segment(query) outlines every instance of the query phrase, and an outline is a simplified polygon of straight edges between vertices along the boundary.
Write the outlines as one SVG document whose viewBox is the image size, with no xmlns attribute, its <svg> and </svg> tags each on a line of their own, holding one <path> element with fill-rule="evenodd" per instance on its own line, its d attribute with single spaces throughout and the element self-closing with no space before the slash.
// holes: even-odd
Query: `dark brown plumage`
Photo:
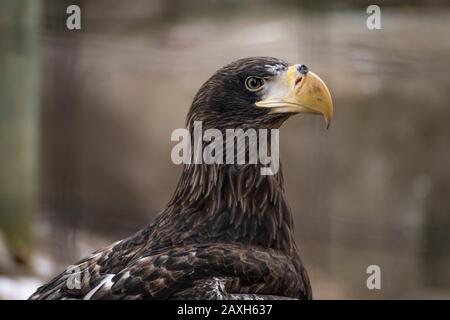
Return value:
<svg viewBox="0 0 450 320">
<path fill-rule="evenodd" d="M 274 175 L 260 175 L 260 164 L 235 165 L 231 164 L 186 164 L 171 201 L 154 222 L 132 236 L 97 252 L 76 264 L 78 272 L 64 272 L 39 289 L 29 298 L 38 299 L 263 299 L 287 298 L 310 299 L 312 294 L 308 276 L 297 252 L 293 236 L 293 220 L 285 195 L 281 170 Z M 237 61 L 219 70 L 203 85 L 195 97 L 187 119 L 187 127 L 192 131 L 193 121 L 202 121 L 204 128 L 215 128 L 222 130 L 229 128 L 278 128 L 293 112 L 273 113 L 267 108 L 256 108 L 255 103 L 263 98 L 262 91 L 253 92 L 246 89 L 244 83 L 249 76 L 256 76 L 269 81 L 289 68 L 286 62 L 272 58 L 245 58 Z M 81 282 L 80 287 L 70 289 L 67 285 L 68 278 L 78 276 Z"/>
</svg>

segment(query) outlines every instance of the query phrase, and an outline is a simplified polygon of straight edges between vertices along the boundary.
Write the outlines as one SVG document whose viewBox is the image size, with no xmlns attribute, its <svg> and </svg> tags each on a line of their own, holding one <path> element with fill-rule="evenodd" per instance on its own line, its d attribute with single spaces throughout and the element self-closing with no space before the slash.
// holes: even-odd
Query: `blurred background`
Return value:
<svg viewBox="0 0 450 320">
<path fill-rule="evenodd" d="M 382 30 L 369 30 L 366 26 L 368 1 L 253 1 L 221 0 L 210 1 L 178 0 L 89 1 L 75 0 L 1 0 L 0 9 L 0 299 L 23 299 L 65 267 L 94 250 L 131 234 L 152 220 L 164 207 L 176 185 L 181 169 L 170 161 L 170 134 L 174 129 L 184 127 L 185 115 L 198 88 L 218 68 L 238 58 L 249 56 L 274 56 L 296 63 L 304 63 L 326 81 L 334 97 L 335 120 L 327 131 L 319 117 L 295 117 L 289 120 L 281 131 L 281 152 L 288 195 L 295 218 L 297 243 L 311 278 L 316 299 L 357 299 L 450 298 L 450 8 L 447 1 L 380 1 Z M 72 4 L 81 7 L 81 30 L 66 29 L 67 7 Z M 366 268 L 374 264 L 381 267 L 381 290 L 368 290 Z"/>
</svg>

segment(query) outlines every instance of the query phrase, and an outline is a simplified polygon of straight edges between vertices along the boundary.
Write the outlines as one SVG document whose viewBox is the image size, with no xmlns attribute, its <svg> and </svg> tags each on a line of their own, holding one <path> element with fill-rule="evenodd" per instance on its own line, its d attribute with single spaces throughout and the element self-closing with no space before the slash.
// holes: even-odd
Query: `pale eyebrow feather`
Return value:
<svg viewBox="0 0 450 320">
<path fill-rule="evenodd" d="M 277 64 L 273 65 L 265 65 L 267 71 L 268 71 L 274 74 L 274 75 L 279 74 L 284 71 L 286 70 L 286 66 L 285 66 L 281 64 Z"/>
</svg>

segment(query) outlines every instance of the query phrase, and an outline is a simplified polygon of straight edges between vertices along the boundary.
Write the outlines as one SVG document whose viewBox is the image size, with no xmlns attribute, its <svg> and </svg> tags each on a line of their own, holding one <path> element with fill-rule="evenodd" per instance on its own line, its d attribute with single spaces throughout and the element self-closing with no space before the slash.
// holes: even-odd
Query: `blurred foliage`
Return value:
<svg viewBox="0 0 450 320">
<path fill-rule="evenodd" d="M 33 245 L 33 220 L 36 210 L 37 152 L 39 92 L 38 55 L 37 51 L 40 11 L 40 1 L 27 0 L 11 1 L 0 2 L 0 68 L 1 72 L 0 83 L 0 147 L 1 151 L 0 162 L 1 177 L 0 188 L 0 233 L 14 261 L 21 264 L 25 264 L 29 262 Z M 0 257 L 0 274 L 2 268 L 6 268 L 4 262 L 7 257 Z"/>
</svg>

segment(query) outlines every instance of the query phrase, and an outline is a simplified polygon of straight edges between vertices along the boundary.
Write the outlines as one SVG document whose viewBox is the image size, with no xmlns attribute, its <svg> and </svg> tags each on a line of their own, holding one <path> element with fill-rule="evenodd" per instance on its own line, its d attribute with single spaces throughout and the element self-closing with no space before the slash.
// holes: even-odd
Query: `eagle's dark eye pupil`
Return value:
<svg viewBox="0 0 450 320">
<path fill-rule="evenodd" d="M 264 80 L 260 78 L 251 76 L 247 78 L 245 83 L 246 87 L 249 91 L 255 91 L 262 87 L 263 83 L 264 85 Z"/>
</svg>

